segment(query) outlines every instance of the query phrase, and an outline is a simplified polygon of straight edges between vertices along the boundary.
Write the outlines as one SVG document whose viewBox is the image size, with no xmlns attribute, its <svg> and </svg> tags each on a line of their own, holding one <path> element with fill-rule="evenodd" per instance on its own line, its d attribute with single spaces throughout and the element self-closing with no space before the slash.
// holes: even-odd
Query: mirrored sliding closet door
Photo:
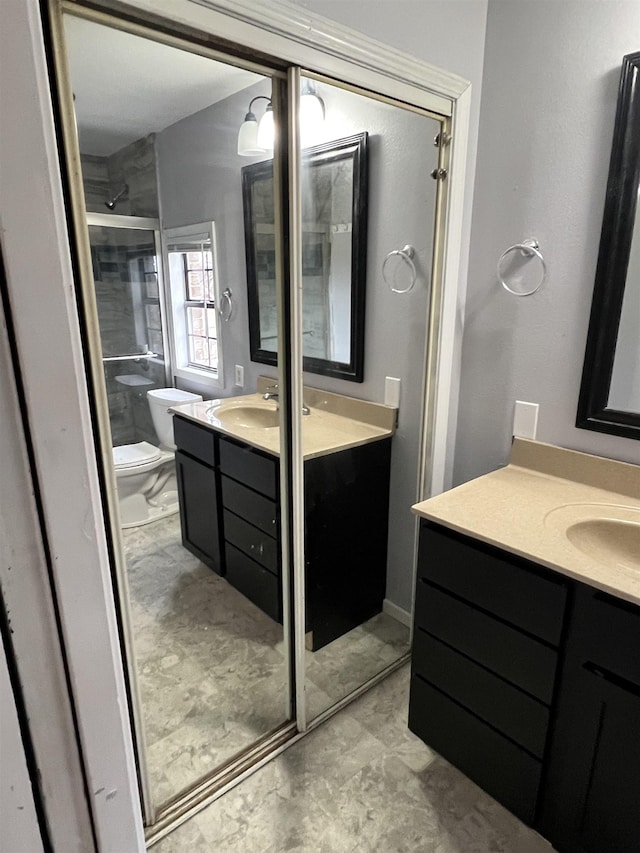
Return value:
<svg viewBox="0 0 640 853">
<path fill-rule="evenodd" d="M 442 127 L 439 119 L 303 73 L 299 86 L 300 103 L 301 343 L 303 377 L 302 440 L 304 494 L 305 636 L 305 675 L 306 717 L 311 722 L 404 658 L 409 652 L 415 552 L 415 521 L 409 509 L 419 498 L 427 335 L 435 227 L 437 185 L 430 174 L 438 165 L 439 151 L 433 142 Z"/>
<path fill-rule="evenodd" d="M 152 842 L 297 736 L 312 728 L 408 659 L 418 533 L 411 505 L 424 498 L 436 380 L 438 317 L 445 194 L 440 178 L 449 156 L 441 144 L 450 125 L 443 116 L 279 60 L 249 58 L 249 49 L 170 27 L 64 2 L 55 37 L 56 63 L 85 348 L 111 554 L 147 838 Z"/>
<path fill-rule="evenodd" d="M 93 365 L 93 398 L 102 432 L 100 436 L 131 698 L 135 716 L 139 765 L 148 824 L 186 793 L 258 749 L 291 720 L 288 590 L 281 561 L 280 410 L 277 393 L 265 401 L 266 385 L 278 385 L 278 377 L 263 383 L 261 365 L 249 361 L 249 306 L 244 271 L 246 253 L 242 183 L 244 168 L 267 157 L 273 165 L 273 131 L 265 149 L 238 139 L 243 120 L 254 131 L 265 112 L 277 114 L 280 82 L 265 73 L 155 39 L 150 32 L 93 16 L 64 14 L 63 29 L 77 135 L 66 142 L 81 171 L 84 209 L 79 244 L 84 257 L 85 331 Z M 279 200 L 254 196 L 256 214 L 270 226 L 258 232 L 254 261 L 271 292 L 265 314 L 271 346 L 277 346 L 282 263 Z"/>
</svg>

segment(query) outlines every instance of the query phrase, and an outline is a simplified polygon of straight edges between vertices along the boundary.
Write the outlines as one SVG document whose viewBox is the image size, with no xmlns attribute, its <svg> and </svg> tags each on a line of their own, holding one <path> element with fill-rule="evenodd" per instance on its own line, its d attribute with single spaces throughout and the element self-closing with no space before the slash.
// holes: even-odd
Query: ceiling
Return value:
<svg viewBox="0 0 640 853">
<path fill-rule="evenodd" d="M 158 131 L 239 91 L 262 79 L 259 75 L 194 54 L 70 15 L 65 15 L 65 27 L 71 79 L 81 152 L 105 157 L 151 132 Z"/>
</svg>

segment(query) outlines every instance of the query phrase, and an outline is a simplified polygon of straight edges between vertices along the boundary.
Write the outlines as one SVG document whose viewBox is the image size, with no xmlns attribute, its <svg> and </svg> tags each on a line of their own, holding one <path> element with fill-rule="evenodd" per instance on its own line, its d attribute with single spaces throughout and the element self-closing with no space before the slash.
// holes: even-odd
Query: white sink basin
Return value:
<svg viewBox="0 0 640 853">
<path fill-rule="evenodd" d="M 585 503 L 563 505 L 549 512 L 545 518 L 545 525 L 566 538 L 581 553 L 607 567 L 619 569 L 636 574 L 640 574 L 640 509 L 622 505 L 594 504 Z"/>
<path fill-rule="evenodd" d="M 256 429 L 273 429 L 279 426 L 279 412 L 274 403 L 265 401 L 264 405 L 256 401 L 249 402 L 236 401 L 227 403 L 223 402 L 211 407 L 207 411 L 207 416 L 215 419 L 224 425 Z"/>
</svg>

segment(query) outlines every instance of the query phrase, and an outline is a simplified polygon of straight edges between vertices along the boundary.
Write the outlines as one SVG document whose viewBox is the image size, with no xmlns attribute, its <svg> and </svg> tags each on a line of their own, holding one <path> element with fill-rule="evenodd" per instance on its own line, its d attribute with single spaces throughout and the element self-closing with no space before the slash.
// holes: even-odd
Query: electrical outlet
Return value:
<svg viewBox="0 0 640 853">
<path fill-rule="evenodd" d="M 516 401 L 514 410 L 513 431 L 513 436 L 523 438 L 532 439 L 536 438 L 539 409 L 540 404 L 520 401 Z"/>
<path fill-rule="evenodd" d="M 244 387 L 244 367 L 241 365 L 235 364 L 235 385 L 239 387 Z"/>
</svg>

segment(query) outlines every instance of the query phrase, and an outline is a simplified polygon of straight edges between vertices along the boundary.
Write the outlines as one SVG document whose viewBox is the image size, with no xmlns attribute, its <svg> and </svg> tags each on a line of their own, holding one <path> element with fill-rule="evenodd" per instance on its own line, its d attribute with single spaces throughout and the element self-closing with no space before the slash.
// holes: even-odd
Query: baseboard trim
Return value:
<svg viewBox="0 0 640 853">
<path fill-rule="evenodd" d="M 412 615 L 408 612 L 386 598 L 383 601 L 383 612 L 385 613 L 407 627 L 411 628 L 412 619 Z"/>
</svg>

